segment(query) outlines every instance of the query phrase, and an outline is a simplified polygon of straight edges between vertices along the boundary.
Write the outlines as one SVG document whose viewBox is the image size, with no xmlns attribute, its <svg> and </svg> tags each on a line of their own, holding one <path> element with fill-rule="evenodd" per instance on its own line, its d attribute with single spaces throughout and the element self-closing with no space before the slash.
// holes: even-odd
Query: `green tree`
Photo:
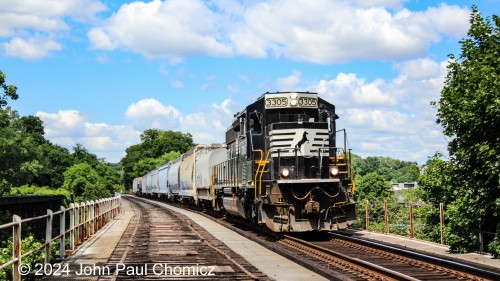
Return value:
<svg viewBox="0 0 500 281">
<path fill-rule="evenodd" d="M 183 153 L 187 151 L 195 145 L 192 139 L 191 134 L 171 131 L 165 131 L 158 129 L 148 129 L 141 134 L 141 143 L 131 146 L 126 149 L 126 155 L 120 162 L 123 168 L 123 186 L 130 187 L 134 178 L 145 174 L 145 173 L 178 157 Z"/>
<path fill-rule="evenodd" d="M 71 166 L 64 174 L 64 182 L 63 187 L 72 193 L 73 201 L 80 201 L 95 200 L 107 197 L 111 197 L 115 191 L 121 187 L 117 183 L 119 179 L 112 168 L 103 163 L 95 170 L 89 163 L 81 163 Z"/>
<path fill-rule="evenodd" d="M 165 131 L 158 129 L 148 129 L 141 134 L 142 148 L 146 150 L 146 156 L 153 158 L 157 158 L 168 152 L 175 151 L 185 152 L 195 145 L 194 144 L 192 139 L 192 135 L 188 133 L 184 133 L 173 131 Z"/>
<path fill-rule="evenodd" d="M 419 196 L 424 201 L 428 203 L 435 204 L 443 203 L 447 205 L 455 201 L 458 194 L 455 191 L 453 180 L 452 176 L 455 172 L 454 166 L 450 161 L 442 160 L 442 153 L 437 153 L 429 158 L 424 166 L 424 172 L 419 178 Z"/>
<path fill-rule="evenodd" d="M 438 108 L 437 123 L 443 126 L 445 135 L 451 138 L 448 147 L 451 162 L 454 167 L 452 173 L 448 174 L 454 185 L 453 189 L 457 196 L 448 209 L 450 237 L 449 241 L 452 251 L 464 252 L 478 249 L 478 236 L 480 231 L 496 233 L 495 241 L 491 249 L 495 255 L 500 256 L 500 247 L 494 247 L 500 243 L 500 218 L 500 189 L 499 185 L 500 163 L 500 99 L 499 91 L 500 87 L 500 18 L 495 15 L 485 20 L 481 16 L 478 10 L 474 5 L 470 21 L 471 25 L 466 38 L 460 41 L 462 46 L 460 57 L 450 56 L 450 62 L 444 88 L 442 89 L 440 101 L 434 104 Z M 494 239 L 485 237 L 488 243 Z"/>
<path fill-rule="evenodd" d="M 370 230 L 383 231 L 384 227 L 384 200 L 388 200 L 393 206 L 395 203 L 395 198 L 389 183 L 385 181 L 383 177 L 373 172 L 357 178 L 357 189 L 354 198 L 356 202 L 356 209 L 358 220 L 357 228 L 365 228 L 365 200 L 369 201 Z"/>
<path fill-rule="evenodd" d="M 385 181 L 400 182 L 412 182 L 417 180 L 419 175 L 419 168 L 416 162 L 403 161 L 387 157 L 375 157 L 371 156 L 364 159 L 356 155 L 352 155 L 352 164 L 357 175 L 363 176 L 369 173 L 375 173 L 383 177 Z"/>
<path fill-rule="evenodd" d="M 75 164 L 82 163 L 87 163 L 91 165 L 91 166 L 95 168 L 101 161 L 102 163 L 102 159 L 98 159 L 96 155 L 91 153 L 81 144 L 77 144 L 73 147 L 73 151 L 72 155 L 73 157 L 73 161 Z"/>
<path fill-rule="evenodd" d="M 120 191 L 122 187 L 120 183 L 120 174 L 115 170 L 111 164 L 102 162 L 100 163 L 95 168 L 95 169 L 99 176 L 99 185 L 103 188 L 109 191 L 111 194 L 116 191 Z"/>
<path fill-rule="evenodd" d="M 32 183 L 33 185 L 42 186 L 47 186 L 55 189 L 56 188 L 62 187 L 64 180 L 64 173 L 69 167 L 73 165 L 73 160 L 72 156 L 67 149 L 58 145 L 54 145 L 49 142 L 46 142 L 36 147 L 36 156 L 42 167 L 38 172 Z"/>
<path fill-rule="evenodd" d="M 37 117 L 31 116 L 27 118 L 21 118 L 17 112 L 9 107 L 4 108 L 0 108 L 0 123 L 5 126 L 0 127 L 0 160 L 0 179 L 4 180 L 15 186 L 18 186 L 29 183 L 36 177 L 41 167 L 40 163 L 36 158 L 36 148 L 42 142 L 44 142 L 43 135 L 40 135 L 43 129 L 31 127 L 29 124 L 31 122 L 41 124 L 36 121 Z"/>
<path fill-rule="evenodd" d="M 0 72 L 0 87 L 2 88 L 2 92 L 0 96 L 0 109 L 6 106 L 7 104 L 7 99 L 9 98 L 13 100 L 17 100 L 18 99 L 17 88 L 15 85 L 7 85 L 5 79 L 6 81 L 6 76 L 1 70 Z"/>
<path fill-rule="evenodd" d="M 96 186 L 98 182 L 98 178 L 99 176 L 92 166 L 87 163 L 81 163 L 73 165 L 64 172 L 64 182 L 63 187 L 72 193 L 73 200 L 75 200 L 81 196 L 85 191 L 86 188 L 90 186 Z"/>
<path fill-rule="evenodd" d="M 356 201 L 360 202 L 365 200 L 376 201 L 382 201 L 385 199 L 393 196 L 391 185 L 386 182 L 383 177 L 375 173 L 368 173 L 358 179 L 357 186 L 357 191 L 355 195 Z"/>
</svg>

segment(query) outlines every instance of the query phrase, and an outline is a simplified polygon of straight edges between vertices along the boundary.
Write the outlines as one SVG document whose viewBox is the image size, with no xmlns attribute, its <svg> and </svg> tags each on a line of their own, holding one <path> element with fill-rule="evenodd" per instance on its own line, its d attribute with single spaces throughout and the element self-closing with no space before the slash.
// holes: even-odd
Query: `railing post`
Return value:
<svg viewBox="0 0 500 281">
<path fill-rule="evenodd" d="M 21 281 L 21 276 L 19 271 L 19 267 L 21 264 L 21 219 L 22 218 L 17 215 L 13 215 L 13 222 L 16 223 L 13 227 L 13 258 L 18 260 L 13 263 L 12 267 L 13 279 L 15 281 Z"/>
<path fill-rule="evenodd" d="M 90 202 L 90 236 L 93 236 L 95 232 L 93 231 L 95 231 L 94 227 L 95 223 L 95 203 L 92 199 Z"/>
<path fill-rule="evenodd" d="M 369 201 L 367 200 L 365 200 L 365 221 L 366 219 L 365 230 L 368 231 L 369 231 Z"/>
<path fill-rule="evenodd" d="M 106 219 L 105 223 L 107 224 L 110 220 L 111 215 L 110 212 L 111 211 L 110 206 L 110 200 L 108 199 L 106 199 Z"/>
<path fill-rule="evenodd" d="M 113 199 L 111 199 L 109 200 L 110 208 L 110 216 L 109 220 L 111 221 L 114 217 L 114 204 Z"/>
<path fill-rule="evenodd" d="M 115 203 L 114 199 L 110 199 L 111 216 L 111 220 L 114 219 L 115 215 Z"/>
<path fill-rule="evenodd" d="M 60 258 L 63 259 L 64 259 L 65 255 L 65 236 L 66 228 L 65 226 L 66 210 L 64 206 L 61 206 L 60 209 L 61 213 L 60 214 L 60 237 L 61 235 L 60 242 Z"/>
<path fill-rule="evenodd" d="M 80 211 L 79 226 L 79 245 L 83 243 L 84 242 L 85 228 L 84 230 L 85 218 L 85 203 L 81 202 L 80 204 L 79 213 Z"/>
<path fill-rule="evenodd" d="M 120 193 L 118 196 L 118 200 L 119 210 L 118 208 L 119 214 L 122 214 L 123 209 L 122 206 L 122 198 Z"/>
<path fill-rule="evenodd" d="M 69 207 L 70 209 L 70 214 L 69 212 L 70 218 L 70 249 L 73 251 L 75 248 L 75 208 L 76 208 L 74 203 L 70 203 Z"/>
<path fill-rule="evenodd" d="M 104 199 L 101 199 L 99 205 L 99 228 L 101 229 L 103 226 L 104 216 L 105 212 L 104 203 Z"/>
<path fill-rule="evenodd" d="M 387 200 L 384 200 L 384 209 L 385 225 L 385 234 L 388 234 L 389 232 L 388 214 L 388 211 Z"/>
<path fill-rule="evenodd" d="M 52 238 L 52 228 L 53 218 L 53 214 L 52 210 L 48 209 L 47 212 L 48 218 L 47 216 L 46 225 L 45 252 L 45 264 L 46 264 L 50 263 L 51 255 L 51 251 L 50 247 Z"/>
<path fill-rule="evenodd" d="M 410 233 L 410 239 L 413 239 L 414 237 L 414 232 L 413 215 L 413 204 L 411 200 L 410 203 Z"/>
<path fill-rule="evenodd" d="M 96 201 L 95 215 L 96 217 L 96 230 L 97 232 L 100 228 L 100 204 L 101 200 L 100 199 Z"/>
<path fill-rule="evenodd" d="M 80 207 L 79 203 L 75 203 L 75 244 L 76 246 L 80 244 L 80 218 L 81 220 L 80 211 Z"/>
<path fill-rule="evenodd" d="M 84 230 L 85 228 L 84 242 L 90 235 L 89 227 L 90 223 L 90 202 L 88 201 L 86 201 L 85 206 L 84 217 L 85 215 L 84 222 Z"/>
<path fill-rule="evenodd" d="M 444 210 L 444 204 L 442 203 L 439 204 L 440 212 L 440 241 L 443 246 L 444 244 Z"/>
</svg>

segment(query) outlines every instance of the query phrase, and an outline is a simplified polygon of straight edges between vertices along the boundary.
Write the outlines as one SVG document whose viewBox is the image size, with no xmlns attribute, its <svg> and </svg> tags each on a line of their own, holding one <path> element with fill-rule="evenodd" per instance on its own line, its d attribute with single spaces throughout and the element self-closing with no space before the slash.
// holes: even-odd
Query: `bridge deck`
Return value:
<svg viewBox="0 0 500 281">
<path fill-rule="evenodd" d="M 95 236 L 87 241 L 64 262 L 63 268 L 69 269 L 69 274 L 64 272 L 51 276 L 47 276 L 42 280 L 107 280 L 115 280 L 108 272 L 100 272 L 103 274 L 79 274 L 81 267 L 88 268 L 90 273 L 94 267 L 93 273 L 99 273 L 99 270 L 110 265 L 110 263 L 116 263 L 116 253 L 113 253 L 125 244 L 123 240 L 130 240 L 129 236 L 125 230 L 130 227 L 137 215 L 127 197 L 124 195 L 123 206 L 124 212 Z M 157 203 L 163 208 L 183 214 L 202 228 L 225 244 L 230 250 L 240 256 L 268 277 L 263 279 L 290 280 L 326 280 L 317 274 L 259 245 L 203 216 L 162 203 Z M 201 252 L 197 249 L 190 249 L 200 243 L 182 245 L 185 252 Z M 146 248 L 154 250 L 157 245 L 150 241 Z M 187 256 L 183 258 L 189 263 L 189 258 L 193 259 L 191 263 L 196 262 L 196 257 Z M 124 277 L 119 276 L 115 279 L 134 279 L 133 276 Z M 137 245 L 133 253 L 139 253 L 138 248 L 145 245 Z M 145 280 L 144 276 L 137 276 L 136 280 Z M 143 263 L 150 263 L 146 259 Z M 214 256 L 219 255 L 215 251 Z M 113 272 L 115 266 L 111 266 Z"/>
</svg>

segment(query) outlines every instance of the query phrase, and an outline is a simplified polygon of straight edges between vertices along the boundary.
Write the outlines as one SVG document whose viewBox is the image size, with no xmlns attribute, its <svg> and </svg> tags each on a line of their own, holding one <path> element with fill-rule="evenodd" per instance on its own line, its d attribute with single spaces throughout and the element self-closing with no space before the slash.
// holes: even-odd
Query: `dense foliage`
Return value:
<svg viewBox="0 0 500 281">
<path fill-rule="evenodd" d="M 352 157 L 352 164 L 357 176 L 364 176 L 370 173 L 375 173 L 380 176 L 386 181 L 393 182 L 413 182 L 417 180 L 419 175 L 419 168 L 416 162 L 403 161 L 388 157 L 368 157 L 365 159 L 353 154 Z"/>
<path fill-rule="evenodd" d="M 14 85 L 9 85 L 5 83 L 6 75 L 2 72 L 0 70 L 0 86 L 2 90 L 3 93 L 0 94 L 0 108 L 2 108 L 7 105 L 7 99 L 9 98 L 13 100 L 19 99 L 18 98 L 17 91 L 17 87 Z"/>
<path fill-rule="evenodd" d="M 121 189 L 120 182 L 120 174 L 113 167 L 86 150 L 82 145 L 76 145 L 71 153 L 65 148 L 53 144 L 46 139 L 42 120 L 35 116 L 21 116 L 7 104 L 7 97 L 13 100 L 18 98 L 15 85 L 5 85 L 5 76 L 0 70 L 0 83 L 4 93 L 0 98 L 0 160 L 0 195 L 57 194 L 65 195 L 68 200 L 86 201 L 111 196 L 113 192 Z M 88 165 L 86 172 L 95 176 L 93 181 L 88 181 L 89 186 L 75 186 L 75 182 L 82 181 L 89 176 L 78 169 L 82 165 Z"/>
<path fill-rule="evenodd" d="M 123 185 L 130 188 L 131 185 L 134 178 L 143 175 L 157 167 L 177 158 L 183 153 L 187 151 L 195 145 L 192 139 L 191 134 L 171 131 L 165 131 L 158 129 L 148 129 L 141 134 L 141 143 L 131 146 L 126 149 L 126 155 L 120 162 L 123 168 Z"/>
<path fill-rule="evenodd" d="M 371 230 L 383 232 L 385 227 L 384 216 L 384 201 L 386 199 L 391 210 L 396 210 L 398 198 L 394 193 L 390 182 L 413 182 L 417 181 L 419 173 L 419 166 L 414 162 L 403 161 L 387 157 L 368 157 L 364 159 L 359 156 L 352 154 L 352 163 L 356 176 L 356 191 L 354 195 L 358 222 L 355 226 L 357 228 L 365 228 L 365 203 L 367 199 L 369 203 L 370 228 Z M 399 210 L 390 212 L 394 217 L 399 211 Z M 399 232 L 397 234 L 404 234 Z"/>
<path fill-rule="evenodd" d="M 453 252 L 465 252 L 479 249 L 479 237 L 481 232 L 485 235 L 484 240 L 489 244 L 489 248 L 496 256 L 500 256 L 500 185 L 499 181 L 500 167 L 500 99 L 500 17 L 495 15 L 490 19 L 483 19 L 477 8 L 473 6 L 468 37 L 460 41 L 462 46 L 460 57 L 451 56 L 447 76 L 440 100 L 435 104 L 438 110 L 437 122 L 443 126 L 444 132 L 451 140 L 448 145 L 449 160 L 439 160 L 437 156 L 429 160 L 425 176 L 422 179 L 422 186 L 426 200 L 441 200 L 448 205 L 446 216 L 449 235 L 448 242 Z"/>
<path fill-rule="evenodd" d="M 12 259 L 13 245 L 12 239 L 4 241 L 3 248 L 0 248 L 0 264 L 6 263 Z M 36 240 L 34 236 L 30 235 L 22 239 L 21 244 L 22 253 L 34 250 L 42 246 L 42 243 Z M 39 264 L 44 262 L 44 251 L 38 251 L 22 259 L 22 263 L 30 266 L 30 268 L 35 268 L 35 264 Z M 7 268 L 0 271 L 0 280 L 14 280 L 12 274 L 12 266 L 8 266 Z"/>
</svg>

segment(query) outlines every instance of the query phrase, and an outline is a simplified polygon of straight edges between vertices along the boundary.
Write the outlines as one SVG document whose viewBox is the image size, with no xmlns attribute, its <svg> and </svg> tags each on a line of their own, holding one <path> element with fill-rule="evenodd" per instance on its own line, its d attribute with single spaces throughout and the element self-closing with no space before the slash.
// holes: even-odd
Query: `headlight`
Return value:
<svg viewBox="0 0 500 281">
<path fill-rule="evenodd" d="M 280 174 L 282 178 L 288 178 L 290 175 L 290 170 L 287 168 L 285 167 L 281 169 Z"/>
<path fill-rule="evenodd" d="M 293 93 L 289 95 L 290 99 L 291 99 L 290 104 L 291 106 L 295 106 L 294 107 L 298 105 L 298 95 L 297 93 Z"/>
<path fill-rule="evenodd" d="M 339 173 L 339 169 L 338 166 L 334 166 L 330 168 L 330 174 L 331 176 L 335 176 Z"/>
</svg>

